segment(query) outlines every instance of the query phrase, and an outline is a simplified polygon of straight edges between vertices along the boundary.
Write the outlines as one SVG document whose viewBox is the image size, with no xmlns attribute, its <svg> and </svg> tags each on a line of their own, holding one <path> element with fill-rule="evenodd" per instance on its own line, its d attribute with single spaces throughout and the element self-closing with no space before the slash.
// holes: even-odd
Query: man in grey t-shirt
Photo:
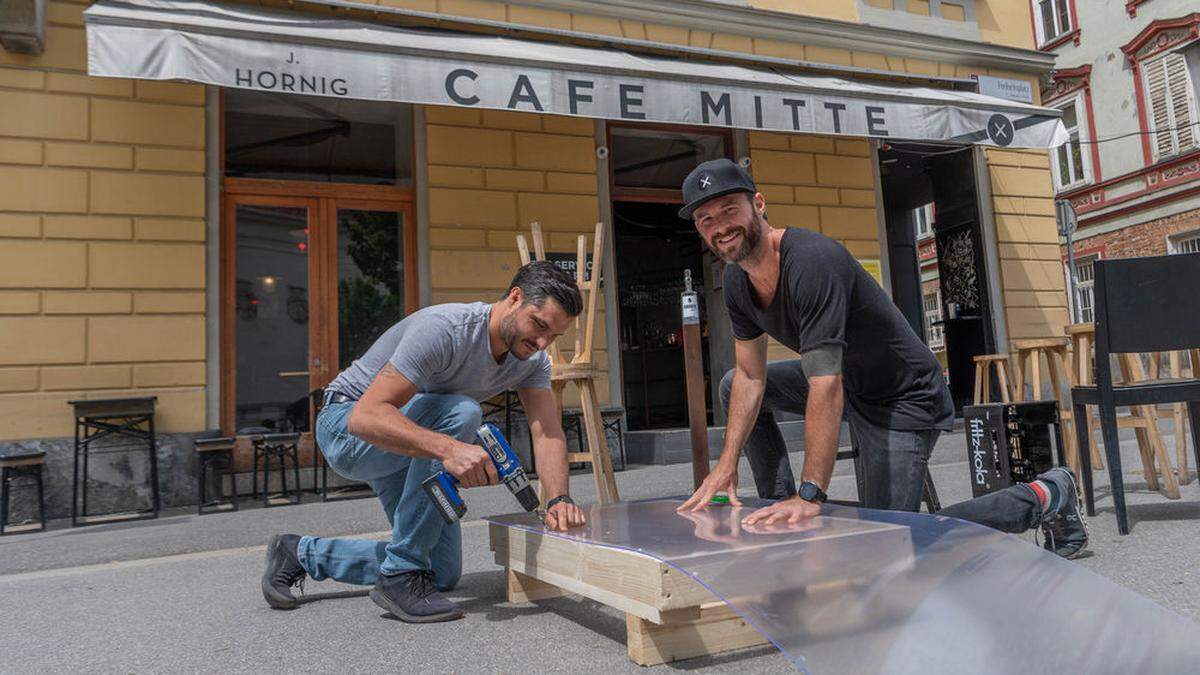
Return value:
<svg viewBox="0 0 1200 675">
<path fill-rule="evenodd" d="M 515 388 L 528 418 L 543 489 L 546 525 L 557 530 L 584 524 L 583 512 L 568 497 L 568 468 L 560 412 L 550 388 L 551 365 L 545 350 L 581 311 L 581 298 L 574 280 L 555 265 L 542 261 L 521 267 L 503 298 L 494 303 L 446 304 L 422 308 L 389 329 L 357 360 L 327 385 L 326 403 L 317 420 L 316 439 L 331 468 L 347 478 L 367 482 L 379 497 L 392 528 L 391 542 L 277 535 L 270 541 L 262 587 L 267 603 L 280 610 L 299 606 L 290 589 L 308 576 L 318 580 L 329 578 L 346 583 L 373 586 L 371 600 L 404 621 L 421 623 L 462 618 L 462 611 L 441 593 L 454 587 L 461 573 L 461 535 L 459 523 L 446 524 L 421 487 L 422 481 L 444 468 L 468 488 L 497 483 L 496 470 L 486 451 L 472 442 L 483 417 L 479 402 Z"/>
</svg>

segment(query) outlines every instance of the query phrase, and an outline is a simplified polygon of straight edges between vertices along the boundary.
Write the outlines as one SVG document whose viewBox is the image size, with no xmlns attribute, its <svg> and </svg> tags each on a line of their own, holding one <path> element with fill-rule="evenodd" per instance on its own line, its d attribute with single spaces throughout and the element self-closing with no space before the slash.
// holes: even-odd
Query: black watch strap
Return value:
<svg viewBox="0 0 1200 675">
<path fill-rule="evenodd" d="M 804 481 L 800 486 L 798 493 L 801 498 L 814 503 L 824 503 L 827 499 L 827 494 L 815 483 L 808 481 Z"/>
<path fill-rule="evenodd" d="M 562 494 L 550 500 L 546 503 L 545 510 L 548 510 L 559 503 L 575 504 L 575 503 L 568 494 Z"/>
</svg>

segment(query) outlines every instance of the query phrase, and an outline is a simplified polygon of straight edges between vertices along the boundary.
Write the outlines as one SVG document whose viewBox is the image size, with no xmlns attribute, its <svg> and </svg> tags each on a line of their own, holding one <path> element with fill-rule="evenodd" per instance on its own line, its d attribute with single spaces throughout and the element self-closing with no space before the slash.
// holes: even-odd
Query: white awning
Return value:
<svg viewBox="0 0 1200 675">
<path fill-rule="evenodd" d="M 915 140 L 952 141 L 1002 146 L 1047 148 L 1068 140 L 1058 111 L 968 92 L 882 84 L 535 41 L 432 29 L 402 28 L 302 14 L 188 0 L 100 0 L 85 11 L 89 72 L 92 76 L 189 81 L 242 89 L 424 104 L 540 112 L 611 119 Z"/>
</svg>

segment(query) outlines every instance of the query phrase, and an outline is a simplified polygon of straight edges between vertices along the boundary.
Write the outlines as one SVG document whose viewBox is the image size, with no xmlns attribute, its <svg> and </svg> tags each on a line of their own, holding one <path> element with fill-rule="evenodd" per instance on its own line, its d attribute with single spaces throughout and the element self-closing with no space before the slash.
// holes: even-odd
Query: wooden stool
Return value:
<svg viewBox="0 0 1200 675">
<path fill-rule="evenodd" d="M 1158 478 L 1161 474 L 1163 481 L 1163 491 L 1169 499 L 1180 499 L 1180 493 L 1178 487 L 1179 483 L 1168 456 L 1165 445 L 1157 424 L 1158 416 L 1156 407 L 1151 405 L 1131 407 L 1131 414 L 1127 417 L 1118 419 L 1118 428 L 1125 426 L 1133 426 L 1139 445 L 1139 452 L 1143 460 L 1143 472 L 1149 489 L 1160 490 Z M 1125 353 L 1116 355 L 1123 381 L 1128 384 L 1148 380 L 1140 355 Z"/>
<path fill-rule="evenodd" d="M 1173 418 L 1178 480 L 1181 485 L 1187 485 L 1191 481 L 1187 452 L 1188 435 L 1186 429 L 1189 422 L 1185 404 L 1178 403 L 1171 405 L 1171 410 L 1159 413 L 1159 418 Z M 1183 358 L 1185 352 L 1176 351 L 1161 355 L 1152 355 L 1150 375 L 1151 379 L 1159 379 L 1166 370 L 1170 379 L 1183 379 Z M 1188 353 L 1191 365 L 1191 379 L 1200 379 L 1200 350 L 1193 349 Z M 1164 359 L 1167 363 L 1163 364 Z"/>
<path fill-rule="evenodd" d="M 222 511 L 238 511 L 236 483 L 233 472 L 236 441 L 235 437 L 215 437 L 195 440 L 195 450 L 197 454 L 198 496 L 197 515 Z M 209 467 L 217 477 L 218 489 L 218 498 L 210 503 L 206 496 Z M 232 497 L 225 497 L 224 480 L 226 476 L 230 477 Z"/>
<path fill-rule="evenodd" d="M 1129 414 L 1117 417 L 1118 429 L 1130 428 L 1134 429 L 1143 466 L 1143 474 L 1149 489 L 1154 490 L 1164 489 L 1166 496 L 1171 499 L 1179 498 L 1178 484 L 1183 480 L 1176 478 L 1168 460 L 1165 445 L 1158 430 L 1156 413 L 1153 406 L 1135 406 L 1130 408 Z M 1068 325 L 1066 331 L 1074 345 L 1073 370 L 1080 386 L 1094 384 L 1094 323 Z M 1117 359 L 1122 382 L 1129 383 L 1147 379 L 1140 358 L 1133 354 L 1119 354 Z M 1088 412 L 1085 422 L 1089 436 L 1099 427 L 1099 419 Z M 1102 466 L 1098 461 L 1099 444 L 1090 442 L 1093 467 L 1098 468 Z M 1159 482 L 1160 470 L 1158 465 L 1162 465 L 1163 488 Z"/>
<path fill-rule="evenodd" d="M 557 342 L 551 343 L 548 350 L 552 364 L 551 386 L 559 411 L 563 408 L 562 400 L 565 387 L 569 382 L 578 388 L 587 450 L 567 455 L 568 464 L 582 461 L 591 464 L 596 485 L 598 502 L 602 505 L 620 500 L 606 439 L 596 386 L 601 371 L 594 361 L 594 340 L 603 256 L 603 223 L 597 222 L 594 231 L 591 274 L 588 279 L 586 235 L 577 236 L 576 265 L 576 281 L 583 303 L 583 310 L 575 319 L 574 351 L 570 362 L 564 358 Z M 523 266 L 535 260 L 546 260 L 545 244 L 540 224 L 536 222 L 531 223 L 532 253 L 524 233 L 516 236 L 520 261 Z M 543 482 L 538 480 L 539 497 L 543 503 L 550 496 L 543 494 Z"/>
<path fill-rule="evenodd" d="M 1070 371 L 1075 386 L 1094 386 L 1094 323 L 1083 323 L 1066 326 L 1065 331 L 1072 345 Z M 1084 421 L 1088 433 L 1092 468 L 1096 470 L 1104 469 L 1104 456 L 1100 446 L 1092 435 L 1093 430 L 1099 426 L 1099 420 L 1088 410 Z"/>
<path fill-rule="evenodd" d="M 991 386 L 990 374 L 993 366 L 995 369 L 1000 392 L 1000 403 L 1006 403 L 1011 402 L 1013 398 L 1010 385 L 1009 358 L 1007 354 L 976 355 L 973 359 L 976 365 L 975 374 L 974 404 L 978 405 L 992 402 L 991 397 Z"/>
<path fill-rule="evenodd" d="M 1014 398 L 1018 401 L 1029 401 L 1046 400 L 1042 398 L 1041 358 L 1046 359 L 1053 398 L 1058 404 L 1065 453 L 1069 466 L 1076 474 L 1077 481 L 1082 481 L 1077 453 L 1077 443 L 1074 432 L 1071 408 L 1063 404 L 1064 391 L 1069 392 L 1075 381 L 1066 366 L 1069 340 L 1065 337 L 1014 341 L 1012 346 L 1017 358 L 1017 365 Z M 1025 395 L 1026 365 L 1029 366 L 1031 390 L 1029 396 Z"/>
<path fill-rule="evenodd" d="M 38 507 L 40 525 L 34 524 L 23 524 L 7 528 L 9 534 L 14 534 L 44 531 L 46 527 L 43 478 L 42 480 L 45 452 L 27 452 L 25 453 L 0 456 L 0 535 L 4 535 L 9 516 L 10 492 L 12 487 L 30 487 L 29 485 L 13 486 L 13 480 L 20 476 L 31 478 L 37 491 Z"/>
</svg>

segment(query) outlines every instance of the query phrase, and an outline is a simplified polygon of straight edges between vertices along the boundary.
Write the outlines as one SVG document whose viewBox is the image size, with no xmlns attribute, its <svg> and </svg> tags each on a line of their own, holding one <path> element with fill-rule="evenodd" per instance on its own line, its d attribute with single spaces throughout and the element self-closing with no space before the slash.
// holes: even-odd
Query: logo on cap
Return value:
<svg viewBox="0 0 1200 675">
<path fill-rule="evenodd" d="M 711 185 L 711 181 L 710 176 L 706 174 L 700 178 L 699 185 L 701 189 L 707 189 Z"/>
</svg>

